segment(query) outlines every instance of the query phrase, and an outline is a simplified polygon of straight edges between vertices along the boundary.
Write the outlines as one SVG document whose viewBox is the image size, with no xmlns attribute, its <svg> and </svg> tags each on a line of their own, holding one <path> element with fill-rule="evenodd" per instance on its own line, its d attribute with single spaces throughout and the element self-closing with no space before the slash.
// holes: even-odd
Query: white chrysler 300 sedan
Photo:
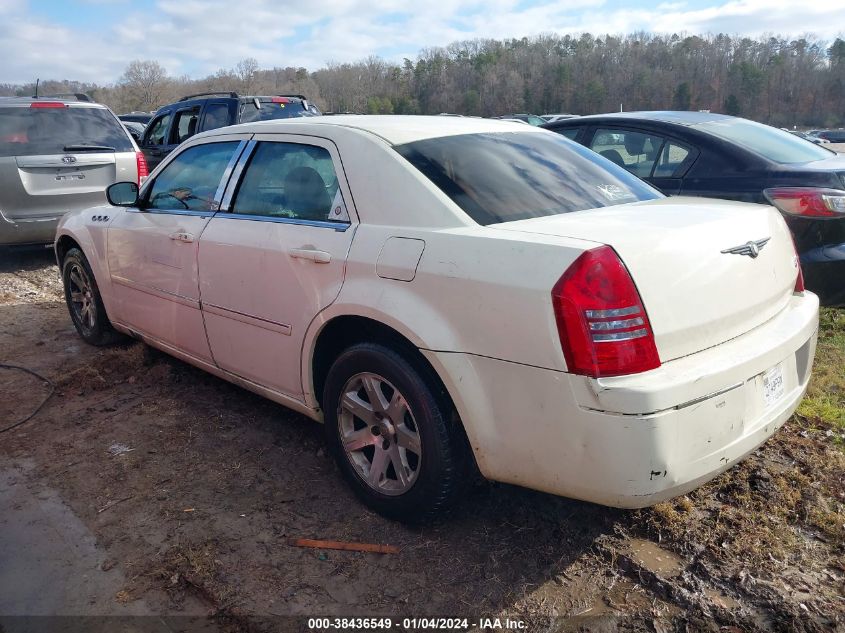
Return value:
<svg viewBox="0 0 845 633">
<path fill-rule="evenodd" d="M 108 189 L 110 205 L 67 214 L 60 225 L 55 246 L 71 317 L 82 338 L 99 346 L 124 333 L 322 422 L 345 478 L 365 502 L 388 517 L 423 520 L 448 507 L 477 468 L 486 478 L 613 506 L 642 507 L 691 490 L 742 459 L 776 431 L 796 408 L 810 376 L 817 335 L 818 300 L 804 285 L 787 226 L 774 207 L 701 199 L 666 198 L 627 172 L 558 134 L 503 121 L 444 117 L 342 116 L 247 124 L 196 135 L 171 154 L 141 186 L 121 182 Z M 657 167 L 671 169 L 672 151 L 658 152 Z"/>
</svg>

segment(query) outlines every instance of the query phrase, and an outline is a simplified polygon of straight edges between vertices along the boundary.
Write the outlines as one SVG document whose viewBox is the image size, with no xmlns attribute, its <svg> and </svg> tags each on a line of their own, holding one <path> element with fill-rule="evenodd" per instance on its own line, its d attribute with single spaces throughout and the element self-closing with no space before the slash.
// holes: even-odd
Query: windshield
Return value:
<svg viewBox="0 0 845 633">
<path fill-rule="evenodd" d="M 315 116 L 314 113 L 304 109 L 301 102 L 297 101 L 293 101 L 285 103 L 279 102 L 273 102 L 269 101 L 261 101 L 261 107 L 259 110 L 252 101 L 243 104 L 240 122 L 244 123 L 298 117 L 304 117 Z"/>
<path fill-rule="evenodd" d="M 740 145 L 763 157 L 781 164 L 801 163 L 830 158 L 832 152 L 817 145 L 808 142 L 790 133 L 770 126 L 739 118 L 698 123 L 692 127 Z"/>
<path fill-rule="evenodd" d="M 0 157 L 46 155 L 85 151 L 83 145 L 103 151 L 127 152 L 134 150 L 128 134 L 118 120 L 105 108 L 77 107 L 35 107 L 0 107 Z"/>
<path fill-rule="evenodd" d="M 626 171 L 591 151 L 554 133 L 529 131 L 459 135 L 424 140 L 396 146 L 395 150 L 424 174 L 476 222 L 483 225 L 572 212 L 664 197 L 659 192 Z"/>
</svg>

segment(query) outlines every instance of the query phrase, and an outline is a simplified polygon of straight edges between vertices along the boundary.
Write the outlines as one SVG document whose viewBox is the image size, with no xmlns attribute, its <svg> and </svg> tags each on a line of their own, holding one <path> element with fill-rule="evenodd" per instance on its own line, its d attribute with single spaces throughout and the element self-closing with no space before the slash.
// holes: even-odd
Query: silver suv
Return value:
<svg viewBox="0 0 845 633">
<path fill-rule="evenodd" d="M 103 104 L 65 99 L 0 97 L 0 245 L 46 243 L 53 242 L 58 221 L 66 212 L 105 203 L 105 187 L 120 181 L 140 181 L 147 176 L 146 162 L 131 137 L 113 113 Z"/>
</svg>

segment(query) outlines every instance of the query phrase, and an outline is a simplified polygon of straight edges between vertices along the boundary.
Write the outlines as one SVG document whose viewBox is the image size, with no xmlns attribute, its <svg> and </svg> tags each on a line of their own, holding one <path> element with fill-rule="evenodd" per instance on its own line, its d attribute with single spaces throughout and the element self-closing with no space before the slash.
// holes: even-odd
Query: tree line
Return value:
<svg viewBox="0 0 845 633">
<path fill-rule="evenodd" d="M 779 126 L 840 126 L 845 124 L 845 40 L 838 38 L 832 43 L 812 38 L 671 35 L 635 33 L 624 36 L 550 35 L 502 40 L 478 39 L 422 50 L 417 57 L 395 64 L 374 56 L 355 63 L 330 63 L 317 71 L 281 66 L 264 70 L 251 58 L 201 79 L 170 76 L 157 61 L 133 60 L 114 85 L 65 81 L 41 81 L 40 93 L 84 92 L 118 112 L 155 109 L 184 95 L 208 91 L 236 91 L 242 94 L 303 94 L 325 111 L 367 113 L 434 114 L 444 112 L 488 117 L 515 112 L 584 114 L 651 109 L 702 110 L 738 115 Z M 32 95 L 35 84 L 16 85 L 0 85 L 0 95 Z"/>
</svg>

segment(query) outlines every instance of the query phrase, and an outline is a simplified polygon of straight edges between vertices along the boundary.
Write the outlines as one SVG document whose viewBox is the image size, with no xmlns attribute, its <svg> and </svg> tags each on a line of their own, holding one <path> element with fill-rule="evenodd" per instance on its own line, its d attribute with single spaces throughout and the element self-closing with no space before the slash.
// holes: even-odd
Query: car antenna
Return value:
<svg viewBox="0 0 845 633">
<path fill-rule="evenodd" d="M 38 91 L 40 79 L 38 77 L 36 80 L 35 89 L 35 93 L 34 98 L 38 99 Z"/>
</svg>

